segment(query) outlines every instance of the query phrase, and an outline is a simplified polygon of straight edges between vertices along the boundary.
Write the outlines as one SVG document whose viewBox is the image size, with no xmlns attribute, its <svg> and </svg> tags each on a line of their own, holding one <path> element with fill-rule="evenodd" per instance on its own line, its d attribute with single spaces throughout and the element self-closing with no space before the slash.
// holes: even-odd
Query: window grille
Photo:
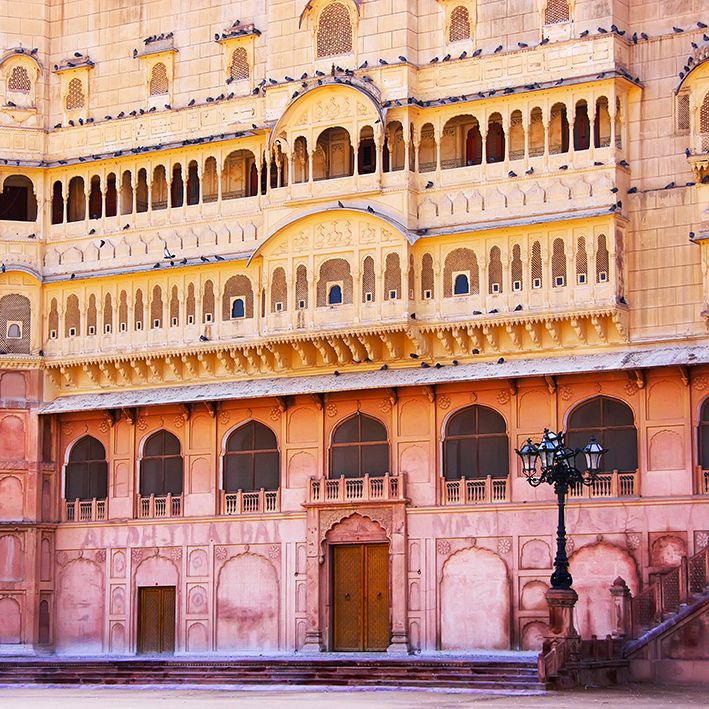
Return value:
<svg viewBox="0 0 709 709">
<path fill-rule="evenodd" d="M 296 270 L 296 301 L 297 299 L 299 309 L 304 309 L 308 307 L 308 293 L 307 268 L 304 264 L 300 264 Z"/>
<path fill-rule="evenodd" d="M 709 92 L 705 95 L 700 111 L 700 132 L 703 134 L 709 134 Z"/>
<path fill-rule="evenodd" d="M 119 299 L 118 315 L 119 323 L 119 330 L 123 332 L 127 331 L 128 311 L 127 298 L 127 294 L 125 290 L 121 291 Z"/>
<path fill-rule="evenodd" d="M 79 331 L 80 327 L 80 318 L 79 301 L 77 296 L 73 294 L 68 296 L 66 303 L 65 320 L 65 336 L 71 336 L 72 331 L 75 333 Z"/>
<path fill-rule="evenodd" d="M 224 321 L 232 319 L 231 309 L 234 298 L 240 297 L 243 298 L 245 309 L 245 318 L 253 318 L 254 298 L 253 290 L 250 279 L 246 276 L 241 274 L 230 277 L 225 284 L 222 297 L 222 318 Z"/>
<path fill-rule="evenodd" d="M 545 25 L 557 24 L 570 21 L 570 16 L 569 3 L 565 0 L 548 0 L 545 10 Z"/>
<path fill-rule="evenodd" d="M 348 10 L 342 3 L 334 2 L 324 8 L 319 18 L 317 34 L 317 58 L 348 54 L 353 51 L 353 30 L 350 16 Z"/>
<path fill-rule="evenodd" d="M 552 258 L 552 271 L 553 287 L 559 287 L 564 286 L 566 282 L 566 264 L 565 247 L 563 239 L 558 238 L 553 241 Z"/>
<path fill-rule="evenodd" d="M 12 322 L 14 326 L 13 330 L 19 326 L 20 334 L 14 335 L 7 334 L 14 338 L 12 342 L 0 340 L 0 345 L 5 353 L 19 353 L 28 354 L 30 350 L 30 343 L 29 339 L 30 333 L 31 311 L 30 301 L 26 296 L 15 293 L 10 293 L 0 297 L 0 322 Z M 53 300 L 53 306 L 56 316 L 56 305 Z"/>
<path fill-rule="evenodd" d="M 187 322 L 189 324 L 193 324 L 195 320 L 196 303 L 195 294 L 194 284 L 189 282 L 188 287 L 186 304 Z"/>
<path fill-rule="evenodd" d="M 374 261 L 371 256 L 367 256 L 364 260 L 363 264 L 362 287 L 362 302 L 373 302 L 375 299 L 375 286 L 376 288 L 375 280 Z"/>
<path fill-rule="evenodd" d="M 502 272 L 501 253 L 499 247 L 493 246 L 490 251 L 490 260 L 488 267 L 489 293 L 494 294 L 502 292 Z"/>
<path fill-rule="evenodd" d="M 149 86 L 149 95 L 152 96 L 166 95 L 168 92 L 168 79 L 166 67 L 164 63 L 160 62 L 153 66 Z"/>
<path fill-rule="evenodd" d="M 470 274 L 469 283 L 469 290 L 470 294 L 479 294 L 479 271 L 477 257 L 475 253 L 470 249 L 466 248 L 457 248 L 447 255 L 444 266 L 444 297 L 451 297 L 453 294 L 452 274 L 459 272 L 467 272 Z"/>
<path fill-rule="evenodd" d="M 423 297 L 425 299 L 430 299 L 433 297 L 434 289 L 433 259 L 431 254 L 425 253 L 422 258 L 421 273 L 421 285 Z"/>
<path fill-rule="evenodd" d="M 143 330 L 144 311 L 144 307 L 142 290 L 138 288 L 135 295 L 134 312 L 134 322 L 136 330 Z"/>
<path fill-rule="evenodd" d="M 10 91 L 28 94 L 31 90 L 31 82 L 26 68 L 22 66 L 15 66 L 13 69 L 9 79 L 7 88 Z"/>
<path fill-rule="evenodd" d="M 607 277 L 609 265 L 609 253 L 608 253 L 606 236 L 602 234 L 598 236 L 596 256 L 596 281 L 599 283 L 608 281 Z"/>
<path fill-rule="evenodd" d="M 585 237 L 578 237 L 576 259 L 576 269 L 577 283 L 584 284 L 587 282 L 588 262 L 586 248 L 586 242 Z"/>
<path fill-rule="evenodd" d="M 207 280 L 204 285 L 202 299 L 202 322 L 211 322 L 213 319 L 213 314 L 215 311 L 215 297 L 213 284 L 211 280 Z"/>
<path fill-rule="evenodd" d="M 94 294 L 89 295 L 89 304 L 87 310 L 87 333 L 91 335 L 95 334 L 96 330 L 97 318 L 97 313 L 96 298 Z"/>
<path fill-rule="evenodd" d="M 519 244 L 514 244 L 512 251 L 511 276 L 512 284 L 519 284 L 517 288 L 513 285 L 513 290 L 518 291 L 522 291 L 523 277 L 523 273 L 521 257 L 521 249 Z"/>
<path fill-rule="evenodd" d="M 317 304 L 319 308 L 328 305 L 328 295 L 330 288 L 328 284 L 339 283 L 343 283 L 341 303 L 352 304 L 352 279 L 350 265 L 347 260 L 340 258 L 326 260 L 320 267 L 317 289 Z"/>
<path fill-rule="evenodd" d="M 385 279 L 385 300 L 398 299 L 401 288 L 401 272 L 399 255 L 396 253 L 391 253 L 386 256 Z"/>
<path fill-rule="evenodd" d="M 78 78 L 73 78 L 69 84 L 65 102 L 66 110 L 70 111 L 83 108 L 85 104 L 85 99 L 82 81 Z"/>
<path fill-rule="evenodd" d="M 230 68 L 230 78 L 235 81 L 248 79 L 250 71 L 246 49 L 243 47 L 237 47 L 232 54 Z"/>
<path fill-rule="evenodd" d="M 285 270 L 281 267 L 277 267 L 274 271 L 272 276 L 271 293 L 271 308 L 272 312 L 279 312 L 287 310 L 287 288 Z M 277 307 L 280 303 L 280 309 Z"/>
<path fill-rule="evenodd" d="M 153 328 L 154 329 L 161 327 L 163 306 L 161 287 L 156 285 L 153 290 L 150 312 L 150 316 Z"/>
<path fill-rule="evenodd" d="M 113 320 L 112 301 L 111 294 L 107 293 L 104 300 L 103 316 L 104 332 L 109 334 L 112 330 Z"/>
<path fill-rule="evenodd" d="M 535 241 L 532 246 L 531 269 L 532 280 L 535 288 L 541 288 L 543 282 L 542 279 L 542 268 L 541 247 L 539 241 Z"/>
<path fill-rule="evenodd" d="M 680 93 L 676 98 L 675 107 L 676 133 L 687 133 L 690 129 L 690 100 L 689 93 Z"/>
<path fill-rule="evenodd" d="M 470 39 L 470 22 L 469 9 L 463 6 L 458 6 L 453 9 L 450 16 L 449 39 L 450 43 Z"/>
<path fill-rule="evenodd" d="M 179 303 L 178 290 L 176 285 L 172 287 L 170 301 L 170 320 L 173 326 L 177 326 L 179 323 Z"/>
</svg>

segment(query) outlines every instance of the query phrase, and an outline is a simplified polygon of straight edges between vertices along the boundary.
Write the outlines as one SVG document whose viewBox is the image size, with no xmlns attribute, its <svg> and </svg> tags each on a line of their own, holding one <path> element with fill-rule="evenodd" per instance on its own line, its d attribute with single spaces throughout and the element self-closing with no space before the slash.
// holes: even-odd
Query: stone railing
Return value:
<svg viewBox="0 0 709 709">
<path fill-rule="evenodd" d="M 64 507 L 64 521 L 69 522 L 98 521 L 106 520 L 107 504 L 107 499 L 94 499 L 90 500 L 82 500 L 78 499 L 71 501 L 66 499 Z"/>
<path fill-rule="evenodd" d="M 509 487 L 507 478 L 494 478 L 488 475 L 487 477 L 478 479 L 467 479 L 463 477 L 457 480 L 452 480 L 441 479 L 441 500 L 443 505 L 461 505 L 481 503 L 496 503 L 509 501 Z"/>
<path fill-rule="evenodd" d="M 182 516 L 182 496 L 174 496 L 169 494 L 165 496 L 156 496 L 152 495 L 138 498 L 138 518 L 157 518 L 178 517 Z"/>
<path fill-rule="evenodd" d="M 308 503 L 345 503 L 379 501 L 396 501 L 405 499 L 404 476 L 387 474 L 382 477 L 371 477 L 367 475 L 361 478 L 348 478 L 320 479 L 310 478 Z"/>
<path fill-rule="evenodd" d="M 638 471 L 621 472 L 616 469 L 611 472 L 599 473 L 590 487 L 579 484 L 571 488 L 568 495 L 569 499 L 588 498 L 608 498 L 631 497 L 639 496 L 638 481 Z"/>
<path fill-rule="evenodd" d="M 709 585 L 709 547 L 706 547 L 689 558 L 683 556 L 678 567 L 662 574 L 652 583 L 631 600 L 632 637 L 636 638 L 644 632 L 663 620 L 663 616 L 668 613 L 675 613 L 694 596 L 704 593 Z"/>
<path fill-rule="evenodd" d="M 221 514 L 226 515 L 238 515 L 252 513 L 277 512 L 280 510 L 280 495 L 278 490 L 274 491 L 267 491 L 263 489 L 253 492 L 238 491 L 231 494 L 221 490 Z"/>
</svg>

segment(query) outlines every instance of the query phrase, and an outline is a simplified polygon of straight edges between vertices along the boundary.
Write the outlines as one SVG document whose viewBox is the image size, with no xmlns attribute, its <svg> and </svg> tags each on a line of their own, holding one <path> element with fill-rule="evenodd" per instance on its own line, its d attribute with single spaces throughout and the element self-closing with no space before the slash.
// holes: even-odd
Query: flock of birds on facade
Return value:
<svg viewBox="0 0 709 709">
<path fill-rule="evenodd" d="M 522 87 L 508 87 L 501 90 L 480 91 L 472 95 L 451 96 L 446 98 L 423 101 L 413 97 L 402 100 L 385 101 L 383 108 L 417 105 L 421 107 L 428 107 L 491 97 L 497 94 L 508 95 L 520 90 L 531 91 L 549 87 L 536 82 Z M 248 133 L 241 131 L 230 134 L 223 133 L 219 135 L 184 140 L 180 142 L 137 147 L 124 151 L 120 150 L 108 155 L 95 154 L 89 159 L 94 160 L 153 151 L 240 137 Z M 318 70 L 312 78 L 305 72 L 300 76 L 303 91 L 323 84 L 327 74 Z M 333 65 L 330 75 L 336 83 L 349 83 L 349 77 L 355 77 L 354 70 Z M 249 30 L 238 29 L 238 20 L 229 32 L 215 35 L 215 40 L 226 39 L 249 31 L 261 35 L 260 31 L 254 28 Z M 180 260 L 165 247 L 164 258 L 171 266 L 188 264 L 187 257 Z M 262 80 L 253 90 L 253 95 L 259 95 L 267 86 L 281 84 L 278 80 L 270 78 Z M 155 112 L 157 108 L 153 107 L 147 110 L 141 108 L 127 113 L 122 111 L 116 115 L 118 119 Z M 157 41 L 173 39 L 173 32 L 148 37 L 143 40 L 146 46 Z M 609 30 L 603 27 L 597 27 L 597 34 L 613 33 L 623 37 L 627 33 L 613 24 Z M 227 94 L 223 93 L 216 97 L 206 97 L 206 104 L 234 98 L 234 93 Z M 683 79 L 693 67 L 694 58 L 690 55 L 678 78 Z M 651 39 L 648 34 L 636 32 L 629 38 L 633 44 Z M 477 48 L 470 55 L 465 51 L 458 56 L 459 60 L 483 56 L 483 49 Z M 428 63 L 433 64 L 455 60 L 449 53 L 442 58 L 434 57 Z M 678 187 L 694 187 L 694 182 L 687 182 L 683 185 L 677 185 L 673 180 L 663 188 L 668 190 Z M 641 80 L 624 70 L 619 70 L 623 76 L 634 83 L 640 84 Z M 611 213 L 623 208 L 623 203 L 620 199 L 608 208 Z M 93 62 L 78 51 L 73 55 L 92 67 Z M 58 160 L 59 165 L 89 161 L 85 156 L 72 161 Z M 78 118 L 78 124 L 93 123 L 94 118 Z M 560 78 L 549 85 L 557 86 L 565 84 L 566 79 Z M 700 21 L 696 23 L 697 30 L 707 29 L 708 25 Z M 498 45 L 491 54 L 500 54 L 504 49 L 503 45 Z M 368 61 L 364 61 L 358 68 L 362 72 L 369 67 Z M 528 43 L 517 42 L 518 49 L 529 49 Z M 685 32 L 683 28 L 673 26 L 673 32 L 677 34 Z M 286 75 L 283 80 L 289 83 L 296 82 L 295 78 Z M 4 159 L 5 166 L 14 163 L 19 166 L 21 162 Z M 202 255 L 199 260 L 205 264 L 210 261 L 209 257 Z M 424 228 L 417 231 L 418 236 L 425 235 L 429 230 Z M 386 66 L 391 63 L 380 57 L 379 65 Z M 585 30 L 578 35 L 583 38 L 591 34 L 589 30 Z M 622 160 L 618 163 L 625 168 L 631 167 L 627 161 Z M 434 182 L 429 180 L 424 189 L 434 188 Z M 213 261 L 225 261 L 223 257 L 214 254 Z M 548 45 L 549 39 L 543 38 L 538 46 Z M 637 187 L 630 187 L 628 194 L 638 193 Z M 525 175 L 534 174 L 534 167 L 525 170 Z M 408 59 L 402 55 L 397 58 L 403 63 L 408 63 Z M 514 171 L 509 171 L 508 178 L 519 177 Z M 367 205 L 367 212 L 375 214 L 377 210 Z M 699 49 L 699 45 L 692 40 L 691 45 L 693 50 Z M 703 33 L 703 42 L 709 42 L 709 34 Z M 373 83 L 372 77 L 364 76 L 363 81 Z M 431 366 L 423 360 L 420 366 L 425 369 Z M 187 105 L 194 106 L 197 99 L 191 98 Z M 599 80 L 607 77 L 605 72 L 596 76 Z M 207 342 L 209 338 L 200 334 L 200 341 Z M 618 188 L 612 187 L 610 192 L 617 196 Z M 163 267 L 160 261 L 151 268 L 156 269 Z M 704 176 L 702 183 L 709 184 L 709 176 Z M 690 241 L 695 239 L 695 232 L 689 232 Z M 296 90 L 291 99 L 297 98 L 301 92 Z M 254 131 L 261 129 L 257 124 L 251 124 Z M 559 170 L 567 170 L 569 165 L 560 165 Z M 106 242 L 102 238 L 98 248 L 104 247 Z M 691 151 L 688 147 L 685 151 L 687 157 L 691 156 Z M 338 200 L 338 208 L 346 208 L 342 202 Z M 104 120 L 113 120 L 113 116 L 107 114 Z M 37 54 L 37 48 L 30 50 L 31 55 Z M 126 224 L 122 230 L 130 230 L 130 224 Z M 410 357 L 416 360 L 419 355 L 412 353 Z M 63 128 L 62 123 L 57 123 L 54 128 Z M 596 167 L 604 164 L 599 161 L 594 161 Z M 435 367 L 440 368 L 445 365 L 436 362 Z M 503 364 L 504 358 L 500 357 L 497 364 Z M 74 120 L 69 120 L 68 125 L 75 126 Z M 76 279 L 76 274 L 71 273 L 70 280 Z M 171 104 L 165 104 L 165 109 L 172 109 Z M 515 311 L 522 310 L 522 305 L 517 305 Z M 385 371 L 389 367 L 384 364 L 380 369 Z M 6 265 L 2 263 L 2 272 L 6 272 Z M 37 238 L 35 232 L 27 238 Z M 483 315 L 478 311 L 474 311 L 472 315 Z M 24 53 L 24 49 L 18 48 L 17 53 Z M 478 350 L 473 349 L 472 354 L 479 354 Z M 415 320 L 416 314 L 412 313 L 410 317 Z M 457 365 L 459 361 L 453 360 L 452 364 Z M 72 62 L 67 62 L 65 66 L 71 66 Z M 139 53 L 134 50 L 133 57 Z M 96 233 L 94 228 L 89 233 Z M 494 309 L 491 314 L 498 312 Z M 335 375 L 341 374 L 336 370 Z"/>
</svg>

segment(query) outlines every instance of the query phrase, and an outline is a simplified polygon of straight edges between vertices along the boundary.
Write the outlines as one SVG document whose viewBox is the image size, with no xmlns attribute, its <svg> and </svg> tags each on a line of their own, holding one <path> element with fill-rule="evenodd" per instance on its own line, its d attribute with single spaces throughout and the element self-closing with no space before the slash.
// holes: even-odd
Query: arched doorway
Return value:
<svg viewBox="0 0 709 709">
<path fill-rule="evenodd" d="M 330 529 L 325 538 L 327 546 L 330 584 L 330 648 L 334 651 L 386 651 L 390 644 L 391 632 L 391 599 L 389 541 L 385 531 L 378 523 L 358 514 L 353 514 Z"/>
</svg>

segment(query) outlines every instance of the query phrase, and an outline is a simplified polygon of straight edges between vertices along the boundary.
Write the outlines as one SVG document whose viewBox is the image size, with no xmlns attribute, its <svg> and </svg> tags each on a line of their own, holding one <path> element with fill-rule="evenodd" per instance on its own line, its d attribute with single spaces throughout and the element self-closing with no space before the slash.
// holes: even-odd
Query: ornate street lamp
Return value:
<svg viewBox="0 0 709 709">
<path fill-rule="evenodd" d="M 565 433 L 555 433 L 545 428 L 543 437 L 540 443 L 534 444 L 531 438 L 516 452 L 521 458 L 523 472 L 531 486 L 536 487 L 543 483 L 553 485 L 558 507 L 557 544 L 554 568 L 550 581 L 552 589 L 570 590 L 572 586 L 572 577 L 568 569 L 569 564 L 566 549 L 565 506 L 566 497 L 570 490 L 582 485 L 589 486 L 595 482 L 599 471 L 601 458 L 606 451 L 593 437 L 583 449 L 570 449 L 565 444 Z M 583 453 L 586 466 L 583 472 L 576 467 L 576 458 Z"/>
</svg>

